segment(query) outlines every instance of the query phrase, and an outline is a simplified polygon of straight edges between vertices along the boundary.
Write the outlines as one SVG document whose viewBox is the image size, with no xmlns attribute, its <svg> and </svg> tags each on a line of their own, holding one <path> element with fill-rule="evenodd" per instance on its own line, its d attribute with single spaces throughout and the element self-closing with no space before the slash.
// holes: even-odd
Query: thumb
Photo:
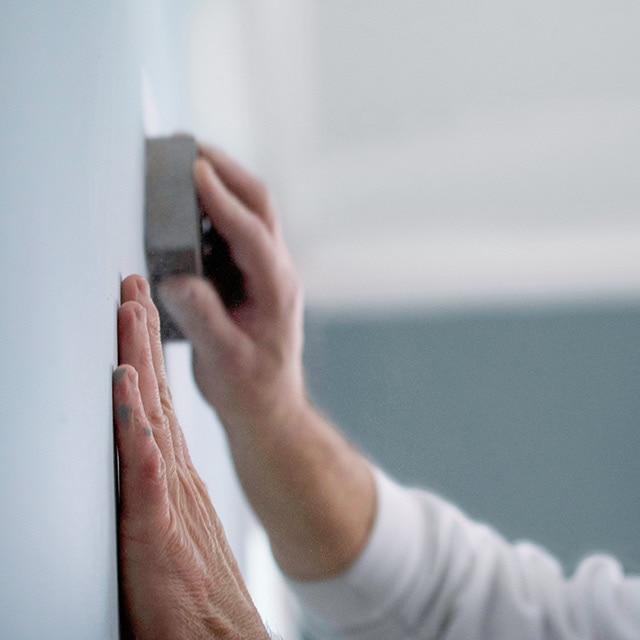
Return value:
<svg viewBox="0 0 640 640">
<path fill-rule="evenodd" d="M 232 321 L 217 292 L 209 282 L 202 278 L 190 275 L 172 276 L 161 283 L 159 289 L 161 299 L 169 313 L 191 343 L 197 348 L 214 348 L 218 345 L 223 346 L 231 344 L 238 339 L 239 330 Z"/>
</svg>

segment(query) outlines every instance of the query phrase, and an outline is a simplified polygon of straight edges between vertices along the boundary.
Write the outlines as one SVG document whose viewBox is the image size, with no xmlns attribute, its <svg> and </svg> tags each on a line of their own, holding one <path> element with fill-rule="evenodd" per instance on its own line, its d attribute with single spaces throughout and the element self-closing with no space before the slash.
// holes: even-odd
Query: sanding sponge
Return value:
<svg viewBox="0 0 640 640">
<path fill-rule="evenodd" d="M 192 166 L 197 154 L 197 148 L 194 138 L 186 136 L 146 139 L 145 209 L 145 246 L 152 296 L 159 309 L 163 339 L 183 339 L 182 334 L 165 310 L 157 291 L 159 283 L 169 275 L 201 272 L 200 230 L 201 226 L 200 215 L 193 178 Z"/>
<path fill-rule="evenodd" d="M 209 279 L 216 288 L 225 305 L 229 308 L 241 305 L 246 298 L 242 274 L 232 259 L 228 245 L 212 226 L 203 214 L 197 198 L 193 175 L 193 163 L 197 155 L 197 145 L 193 137 L 185 135 L 146 139 L 145 203 L 145 246 L 152 296 L 159 310 L 161 323 L 161 335 L 163 340 L 184 340 L 183 334 L 166 311 L 158 294 L 158 286 L 165 277 L 180 274 L 197 274 Z"/>
</svg>

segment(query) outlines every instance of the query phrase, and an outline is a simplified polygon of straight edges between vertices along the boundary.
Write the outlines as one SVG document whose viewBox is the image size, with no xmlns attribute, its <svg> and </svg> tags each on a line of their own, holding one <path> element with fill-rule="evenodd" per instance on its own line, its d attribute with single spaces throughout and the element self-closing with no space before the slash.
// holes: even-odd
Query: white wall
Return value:
<svg viewBox="0 0 640 640">
<path fill-rule="evenodd" d="M 200 2 L 122 0 L 75 2 L 22 1 L 0 3 L 0 362 L 0 405 L 2 412 L 0 443 L 0 636 L 15 639 L 112 639 L 118 635 L 114 463 L 111 408 L 111 372 L 117 362 L 116 317 L 121 276 L 145 270 L 143 248 L 143 144 L 145 127 L 151 134 L 191 128 L 187 82 L 188 40 Z M 202 471 L 206 481 L 218 483 L 216 502 L 231 530 L 234 546 L 241 551 L 244 522 L 223 444 L 215 433 L 214 417 L 208 412 L 204 424 L 190 425 L 188 435 L 199 449 L 195 457 L 217 462 Z M 176 395 L 188 396 L 189 380 Z M 146 87 L 143 108 L 142 76 Z"/>
<path fill-rule="evenodd" d="M 640 4 L 622 0 L 582 2 L 567 0 L 524 2 L 449 0 L 254 0 L 253 81 L 258 134 L 268 152 L 269 168 L 285 210 L 287 231 L 306 285 L 309 305 L 332 313 L 368 309 L 424 309 L 565 301 L 637 300 L 640 296 L 640 268 L 636 259 L 640 233 L 640 116 L 640 38 Z"/>
<path fill-rule="evenodd" d="M 141 204 L 143 167 L 137 55 L 132 12 L 127 2 L 26 2 L 3 3 L 0 9 L 1 41 L 0 161 L 1 225 L 1 402 L 3 417 L 0 439 L 0 567 L 0 627 L 3 637 L 24 639 L 117 638 L 117 604 L 114 467 L 110 393 L 112 368 L 116 363 L 116 315 L 120 275 L 143 269 Z"/>
<path fill-rule="evenodd" d="M 638 5 L 624 0 L 606 3 L 549 2 L 532 5 L 488 1 L 471 16 L 464 2 L 297 0 L 136 0 L 88 1 L 7 0 L 0 4 L 0 401 L 3 414 L 0 449 L 0 633 L 13 638 L 112 638 L 116 632 L 115 522 L 110 376 L 116 361 L 115 322 L 120 276 L 144 269 L 142 246 L 143 134 L 188 129 L 218 142 L 265 175 L 277 190 L 291 244 L 301 267 L 312 305 L 333 310 L 467 303 L 476 296 L 485 302 L 576 298 L 599 301 L 608 296 L 636 299 L 640 294 L 638 157 L 640 146 Z M 185 417 L 187 432 L 224 522 L 241 536 L 246 521 L 234 506 L 238 495 L 225 463 L 227 483 L 205 466 L 209 454 L 225 456 L 224 443 L 196 409 Z M 172 380 L 184 380 L 188 363 L 181 352 L 172 353 Z M 189 385 L 175 394 L 192 410 Z"/>
</svg>

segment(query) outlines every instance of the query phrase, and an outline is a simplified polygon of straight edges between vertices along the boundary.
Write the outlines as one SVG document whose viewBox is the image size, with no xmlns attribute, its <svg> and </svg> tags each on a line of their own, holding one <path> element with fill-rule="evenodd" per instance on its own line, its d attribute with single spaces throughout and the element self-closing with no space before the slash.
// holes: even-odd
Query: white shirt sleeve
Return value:
<svg viewBox="0 0 640 640">
<path fill-rule="evenodd" d="M 625 577 L 618 563 L 609 556 L 592 556 L 582 562 L 572 577 L 565 576 L 559 563 L 541 548 L 529 543 L 510 544 L 489 527 L 471 521 L 455 507 L 430 493 L 401 487 L 381 472 L 376 470 L 378 501 L 376 521 L 370 538 L 361 555 L 344 575 L 320 582 L 288 581 L 300 602 L 304 627 L 312 638 L 356 640 L 640 640 L 640 577 Z"/>
</svg>

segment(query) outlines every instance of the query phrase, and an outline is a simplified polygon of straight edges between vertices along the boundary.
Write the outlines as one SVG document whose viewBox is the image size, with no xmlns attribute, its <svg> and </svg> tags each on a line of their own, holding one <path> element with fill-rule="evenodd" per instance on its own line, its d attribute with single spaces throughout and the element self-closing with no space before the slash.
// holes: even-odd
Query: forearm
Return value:
<svg viewBox="0 0 640 640">
<path fill-rule="evenodd" d="M 571 577 L 566 576 L 557 560 L 544 550 L 529 543 L 511 544 L 489 527 L 473 521 L 451 504 L 428 492 L 407 489 L 377 470 L 378 505 L 375 526 L 365 548 L 349 571 L 338 579 L 308 583 L 291 581 L 311 637 L 368 638 L 375 640 L 429 638 L 443 637 L 468 640 L 605 638 L 619 640 L 640 637 L 640 581 L 637 577 L 625 577 L 616 560 L 600 555 L 585 559 Z"/>
<path fill-rule="evenodd" d="M 282 570 L 290 577 L 304 580 L 325 578 L 341 573 L 354 561 L 366 543 L 372 527 L 376 508 L 376 488 L 369 462 L 345 440 L 341 434 L 306 401 L 301 408 L 279 429 L 234 430 L 228 434 L 236 470 L 249 501 L 268 533 L 275 558 Z"/>
<path fill-rule="evenodd" d="M 203 146 L 193 168 L 200 202 L 211 223 L 228 244 L 233 260 L 242 273 L 246 298 L 240 307 L 227 308 L 211 282 L 192 276 L 173 277 L 163 283 L 162 292 L 166 306 L 194 347 L 194 377 L 204 397 L 215 409 L 227 432 L 237 472 L 248 498 L 268 532 L 277 561 L 286 573 L 297 578 L 321 578 L 339 573 L 355 559 L 368 538 L 375 511 L 375 484 L 368 464 L 306 400 L 301 358 L 303 341 L 303 299 L 301 287 L 278 224 L 272 200 L 265 186 L 220 151 Z"/>
</svg>

